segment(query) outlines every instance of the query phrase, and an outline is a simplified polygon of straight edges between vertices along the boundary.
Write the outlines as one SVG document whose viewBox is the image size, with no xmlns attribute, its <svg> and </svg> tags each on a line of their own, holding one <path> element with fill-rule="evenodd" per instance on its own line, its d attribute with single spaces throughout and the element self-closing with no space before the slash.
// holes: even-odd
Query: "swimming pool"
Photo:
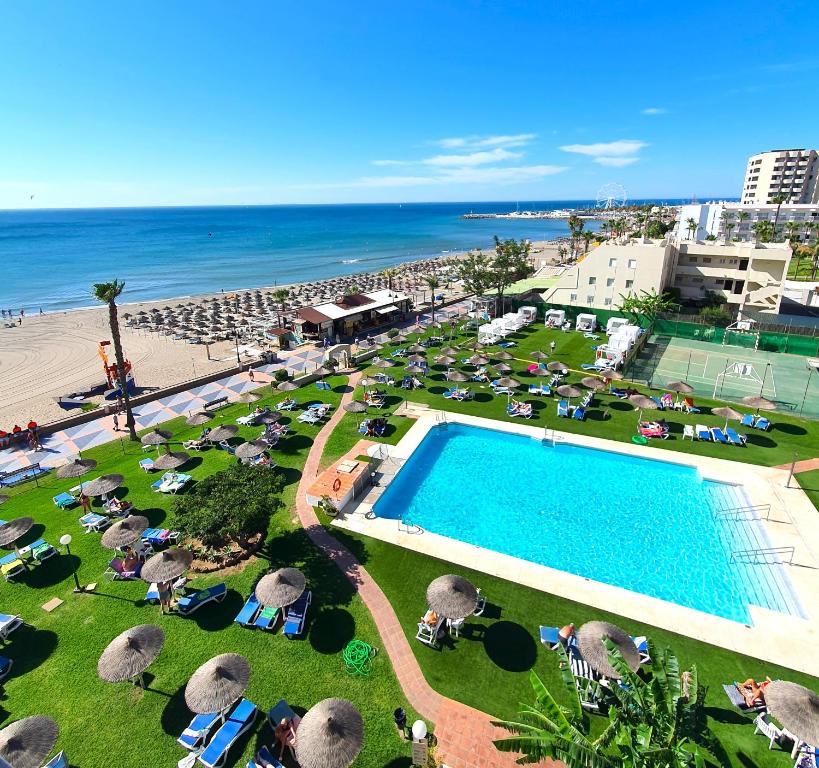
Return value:
<svg viewBox="0 0 819 768">
<path fill-rule="evenodd" d="M 750 505 L 743 487 L 705 480 L 692 467 L 561 443 L 554 445 L 526 436 L 460 424 L 433 426 L 373 507 L 377 517 L 399 519 L 444 536 L 743 623 L 750 623 L 749 604 L 802 616 L 800 606 L 782 566 L 731 562 L 731 552 L 770 545 L 760 521 L 735 521 L 718 512 Z"/>
</svg>

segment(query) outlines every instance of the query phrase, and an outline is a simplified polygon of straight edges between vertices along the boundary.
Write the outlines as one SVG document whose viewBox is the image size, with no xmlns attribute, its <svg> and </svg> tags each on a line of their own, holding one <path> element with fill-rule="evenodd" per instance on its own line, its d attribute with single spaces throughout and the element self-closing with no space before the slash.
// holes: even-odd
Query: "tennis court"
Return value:
<svg viewBox="0 0 819 768">
<path fill-rule="evenodd" d="M 646 350 L 651 352 L 636 360 L 628 376 L 652 382 L 652 386 L 661 388 L 664 383 L 673 380 L 684 380 L 694 388 L 696 395 L 723 400 L 740 401 L 744 396 L 760 394 L 777 403 L 777 410 L 819 419 L 819 362 L 801 356 L 754 350 L 742 346 L 724 345 L 697 340 L 653 335 Z"/>
</svg>

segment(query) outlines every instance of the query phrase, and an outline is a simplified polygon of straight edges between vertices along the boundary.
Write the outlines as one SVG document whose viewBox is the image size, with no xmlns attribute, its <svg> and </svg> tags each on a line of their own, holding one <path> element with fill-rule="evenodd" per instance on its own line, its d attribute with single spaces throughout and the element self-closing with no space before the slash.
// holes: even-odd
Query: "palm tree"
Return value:
<svg viewBox="0 0 819 768">
<path fill-rule="evenodd" d="M 290 296 L 290 290 L 283 288 L 275 290 L 272 295 L 274 300 L 280 304 L 281 311 L 281 315 L 284 316 L 286 312 L 286 304 L 287 300 Z M 281 319 L 278 321 L 281 326 L 282 321 Z"/>
<path fill-rule="evenodd" d="M 134 417 L 131 409 L 130 398 L 127 387 L 127 382 L 116 301 L 125 287 L 124 281 L 115 280 L 109 283 L 94 284 L 92 292 L 94 297 L 99 301 L 108 305 L 109 321 L 115 356 L 117 379 L 122 395 L 126 416 L 126 425 L 131 440 L 137 441 L 138 437 L 136 433 Z"/>
<path fill-rule="evenodd" d="M 788 239 L 792 244 L 798 242 L 798 238 L 800 226 L 799 222 L 789 221 L 785 223 L 784 227 L 787 232 Z"/>
<path fill-rule="evenodd" d="M 781 205 L 789 198 L 783 194 L 778 194 L 772 198 L 772 202 L 777 204 L 775 216 L 773 224 L 773 230 L 772 239 L 775 240 L 777 232 L 777 226 L 780 213 Z"/>
<path fill-rule="evenodd" d="M 567 223 L 571 234 L 571 245 L 572 253 L 574 254 L 576 246 L 576 240 L 582 231 L 584 226 L 584 223 L 582 219 L 576 215 L 571 215 L 568 219 Z"/>
<path fill-rule="evenodd" d="M 686 227 L 689 234 L 689 238 L 690 240 L 698 228 L 698 225 L 694 218 L 688 218 L 686 221 Z"/>
<path fill-rule="evenodd" d="M 566 247 L 561 244 L 558 248 L 558 253 L 561 265 L 564 261 L 568 253 L 568 251 Z"/>
<path fill-rule="evenodd" d="M 754 233 L 756 246 L 757 244 L 771 242 L 775 232 L 774 226 L 771 221 L 761 220 L 753 223 L 751 228 Z"/>
<path fill-rule="evenodd" d="M 730 222 L 725 225 L 726 233 L 726 243 L 730 241 L 731 237 L 731 233 L 736 225 L 732 222 Z"/>
<path fill-rule="evenodd" d="M 593 239 L 594 235 L 592 232 L 587 230 L 582 232 L 582 237 L 584 241 L 584 256 L 588 253 L 590 242 Z"/>
<path fill-rule="evenodd" d="M 721 219 L 723 224 L 723 227 L 726 233 L 725 238 L 726 243 L 730 240 L 730 232 L 734 226 L 733 222 L 734 214 L 729 211 L 723 211 L 721 215 Z"/>
<path fill-rule="evenodd" d="M 424 280 L 426 284 L 431 290 L 431 312 L 432 322 L 435 322 L 435 290 L 440 287 L 440 283 L 438 279 L 435 275 L 425 276 Z"/>
<path fill-rule="evenodd" d="M 742 224 L 750 218 L 750 214 L 748 212 L 744 211 L 740 211 L 737 216 L 739 220 L 740 224 L 740 229 Z"/>
<path fill-rule="evenodd" d="M 388 286 L 388 290 L 392 291 L 393 285 L 393 280 L 396 275 L 396 270 L 391 268 L 390 268 L 383 271 L 383 275 L 387 280 Z"/>
</svg>

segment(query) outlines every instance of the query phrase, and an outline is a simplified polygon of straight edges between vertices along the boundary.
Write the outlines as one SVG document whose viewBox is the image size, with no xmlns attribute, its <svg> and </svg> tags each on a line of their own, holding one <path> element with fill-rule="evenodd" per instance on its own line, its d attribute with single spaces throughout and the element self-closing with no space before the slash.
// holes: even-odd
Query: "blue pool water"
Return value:
<svg viewBox="0 0 819 768">
<path fill-rule="evenodd" d="M 770 545 L 759 521 L 734 521 L 715 513 L 750 504 L 742 487 L 704 480 L 690 467 L 558 443 L 556 447 L 528 437 L 456 424 L 432 428 L 375 505 L 376 516 L 408 521 L 434 533 L 744 623 L 750 623 L 749 604 L 802 615 L 782 566 L 731 562 L 730 552 Z"/>
</svg>

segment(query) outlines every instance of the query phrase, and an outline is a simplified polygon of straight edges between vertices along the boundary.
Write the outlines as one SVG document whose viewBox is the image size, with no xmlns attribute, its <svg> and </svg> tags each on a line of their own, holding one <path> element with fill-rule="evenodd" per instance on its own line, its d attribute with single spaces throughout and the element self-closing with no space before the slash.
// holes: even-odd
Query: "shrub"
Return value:
<svg viewBox="0 0 819 768">
<path fill-rule="evenodd" d="M 710 234 L 706 236 L 705 240 L 708 241 L 716 241 L 717 239 L 716 235 Z"/>
<path fill-rule="evenodd" d="M 706 306 L 700 310 L 699 315 L 705 320 L 715 325 L 721 326 L 725 326 L 729 325 L 732 319 L 732 315 L 727 309 L 722 306 Z"/>
<path fill-rule="evenodd" d="M 387 333 L 388 338 L 393 338 L 399 335 L 399 330 L 395 328 L 391 328 Z"/>
<path fill-rule="evenodd" d="M 288 379 L 289 377 L 288 371 L 284 368 L 280 368 L 275 372 L 274 377 L 277 382 L 282 382 Z"/>
</svg>

